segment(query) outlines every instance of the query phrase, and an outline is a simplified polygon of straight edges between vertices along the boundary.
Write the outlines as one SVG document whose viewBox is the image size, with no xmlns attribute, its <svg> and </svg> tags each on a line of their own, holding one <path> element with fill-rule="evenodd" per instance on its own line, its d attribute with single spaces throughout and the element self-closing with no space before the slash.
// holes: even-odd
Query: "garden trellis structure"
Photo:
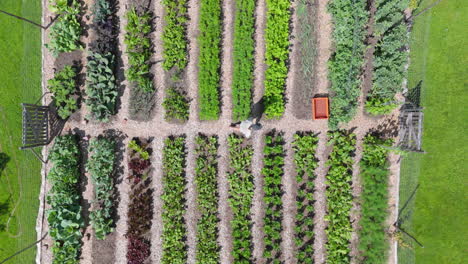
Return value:
<svg viewBox="0 0 468 264">
<path fill-rule="evenodd" d="M 49 106 L 44 106 L 32 104 L 21 104 L 22 108 L 22 147 L 20 147 L 21 150 L 30 149 L 34 154 L 37 158 L 44 162 L 42 159 L 34 150 L 35 147 L 39 147 L 47 145 L 50 142 L 49 137 Z"/>
<path fill-rule="evenodd" d="M 400 125 L 398 147 L 403 150 L 409 151 L 420 152 L 424 153 L 421 148 L 422 142 L 423 118 L 424 114 L 422 113 L 423 108 L 419 107 L 412 103 L 405 103 L 402 108 L 399 118 L 399 127 Z"/>
</svg>

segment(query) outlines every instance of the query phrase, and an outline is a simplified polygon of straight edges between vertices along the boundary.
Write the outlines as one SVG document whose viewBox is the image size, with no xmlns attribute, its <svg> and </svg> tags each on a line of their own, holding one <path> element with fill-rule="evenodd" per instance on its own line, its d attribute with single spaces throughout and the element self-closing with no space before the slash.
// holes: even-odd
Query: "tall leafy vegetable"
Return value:
<svg viewBox="0 0 468 264">
<path fill-rule="evenodd" d="M 369 14 L 366 8 L 367 4 L 367 0 L 334 0 L 329 3 L 328 9 L 332 16 L 334 27 L 332 35 L 335 46 L 335 51 L 332 55 L 329 62 L 329 77 L 333 94 L 331 102 L 331 110 L 329 124 L 332 129 L 336 129 L 340 123 L 347 123 L 354 117 L 358 104 L 358 98 L 360 94 L 360 89 L 361 81 L 359 77 L 364 63 L 364 54 L 365 46 L 364 42 L 366 33 L 366 24 L 369 19 Z"/>
<path fill-rule="evenodd" d="M 359 247 L 361 258 L 360 263 L 377 264 L 386 263 L 388 252 L 389 242 L 385 231 L 387 227 L 385 223 L 388 216 L 388 187 L 389 163 L 387 159 L 392 140 L 385 140 L 375 135 L 367 135 L 364 139 L 362 160 L 360 162 L 361 177 L 363 189 L 361 196 L 361 218 L 359 222 L 360 227 L 359 236 Z"/>
<path fill-rule="evenodd" d="M 221 21 L 221 0 L 200 0 L 200 18 L 199 25 L 200 33 L 198 38 L 199 48 L 199 61 L 198 65 L 199 69 L 198 75 L 199 81 L 198 90 L 199 104 L 199 116 L 200 120 L 215 120 L 219 119 L 220 107 L 219 83 L 220 79 L 220 51 L 222 26 Z"/>
<path fill-rule="evenodd" d="M 282 210 L 282 198 L 283 192 L 282 181 L 282 177 L 284 173 L 284 140 L 281 134 L 274 131 L 265 136 L 265 146 L 263 152 L 264 153 L 262 174 L 264 177 L 264 201 L 265 205 L 264 230 L 265 236 L 264 238 L 265 248 L 263 256 L 271 263 L 281 263 L 281 243 L 282 219 L 283 215 Z"/>
<path fill-rule="evenodd" d="M 314 208 L 313 206 L 315 201 L 313 197 L 314 187 L 313 181 L 315 178 L 314 172 L 317 166 L 317 160 L 315 157 L 315 152 L 317 145 L 318 139 L 312 132 L 306 132 L 304 133 L 299 133 L 294 135 L 293 150 L 294 148 L 294 159 L 295 169 L 297 174 L 296 179 L 298 186 L 298 191 L 296 199 L 297 213 L 295 219 L 295 244 L 297 248 L 296 256 L 298 263 L 310 263 L 313 258 L 313 250 L 314 234 L 313 230 L 314 226 L 313 220 L 314 212 Z"/>
<path fill-rule="evenodd" d="M 265 33 L 265 42 L 266 46 L 265 61 L 268 68 L 265 73 L 265 92 L 264 96 L 265 114 L 267 118 L 280 118 L 285 110 L 285 102 L 284 95 L 288 70 L 287 64 L 289 57 L 289 25 L 291 17 L 290 8 L 291 2 L 288 0 L 266 0 L 267 10 L 267 17 Z"/>
<path fill-rule="evenodd" d="M 88 161 L 86 165 L 86 170 L 90 175 L 94 188 L 95 197 L 93 201 L 94 207 L 90 214 L 91 224 L 94 230 L 97 239 L 103 239 L 114 230 L 114 223 L 112 217 L 115 209 L 114 200 L 114 183 L 113 179 L 115 168 L 114 170 L 114 165 L 116 158 L 116 144 L 115 140 L 108 138 L 100 137 L 100 138 L 91 139 L 88 151 L 90 153 Z"/>
<path fill-rule="evenodd" d="M 185 137 L 180 136 L 178 137 L 170 137 L 165 140 L 163 152 L 163 180 L 162 178 L 163 192 L 161 198 L 163 202 L 162 217 L 163 224 L 162 245 L 163 251 L 161 263 L 166 264 L 181 264 L 186 263 L 187 259 L 186 230 L 186 224 L 184 218 L 186 207 L 184 195 L 186 188 L 185 172 L 186 158 Z"/>
<path fill-rule="evenodd" d="M 174 88 L 169 88 L 171 89 L 167 89 L 167 93 L 163 103 L 163 106 L 165 110 L 165 120 L 179 120 L 184 121 L 188 120 L 189 116 L 189 103 L 185 95 Z"/>
<path fill-rule="evenodd" d="M 79 40 L 83 30 L 79 20 L 80 12 L 80 5 L 78 1 L 74 0 L 50 0 L 49 10 L 59 16 L 50 28 L 49 35 L 50 42 L 44 45 L 56 58 L 60 52 L 69 52 L 83 48 Z"/>
<path fill-rule="evenodd" d="M 233 106 L 232 113 L 232 120 L 237 121 L 245 120 L 249 117 L 252 101 L 252 94 L 254 75 L 253 77 L 254 63 L 254 55 L 255 43 L 254 39 L 255 23 L 255 18 L 254 14 L 255 10 L 255 0 L 238 0 L 236 4 L 234 27 L 233 54 L 233 69 L 232 92 L 232 102 Z"/>
<path fill-rule="evenodd" d="M 327 236 L 326 250 L 327 256 L 327 263 L 337 264 L 350 263 L 350 252 L 349 245 L 351 237 L 352 227 L 350 220 L 350 213 L 352 206 L 352 189 L 351 184 L 352 178 L 353 154 L 355 150 L 356 136 L 345 131 L 333 131 L 329 133 L 329 140 L 328 145 L 333 145 L 332 151 L 326 164 L 330 166 L 326 178 L 328 186 L 326 191 L 327 203 L 327 214 L 325 217 L 327 224 L 326 232 Z"/>
<path fill-rule="evenodd" d="M 79 182 L 80 174 L 79 170 L 80 164 L 80 152 L 77 139 L 74 135 L 57 136 L 49 155 L 49 159 L 52 164 L 51 170 L 47 176 L 51 187 L 47 195 L 47 202 L 51 208 L 46 211 L 47 218 L 49 225 L 49 233 L 53 241 L 52 249 L 53 257 L 52 263 L 56 264 L 69 263 L 79 263 L 82 233 L 80 228 L 84 227 L 84 221 L 82 217 L 82 208 L 80 204 L 81 198 L 81 193 L 79 190 Z"/>
<path fill-rule="evenodd" d="M 76 77 L 77 75 L 75 69 L 71 66 L 67 65 L 60 71 L 55 74 L 53 79 L 48 80 L 48 87 L 49 91 L 53 93 L 53 98 L 55 105 L 57 108 L 59 117 L 63 119 L 67 119 L 74 111 L 78 109 L 77 100 L 77 90 Z"/>
<path fill-rule="evenodd" d="M 162 37 L 164 50 L 163 53 L 163 68 L 166 70 L 170 70 L 175 66 L 180 70 L 185 69 L 188 61 L 187 50 L 188 45 L 186 36 L 187 32 L 188 10 L 186 0 L 163 0 L 163 4 L 165 8 L 165 13 L 164 20 L 166 23 L 164 27 Z"/>
</svg>

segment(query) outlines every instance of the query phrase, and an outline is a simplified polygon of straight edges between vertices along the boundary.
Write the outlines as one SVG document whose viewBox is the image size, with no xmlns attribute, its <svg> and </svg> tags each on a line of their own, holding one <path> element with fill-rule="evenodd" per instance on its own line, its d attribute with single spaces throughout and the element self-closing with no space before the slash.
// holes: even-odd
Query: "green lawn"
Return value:
<svg viewBox="0 0 468 264">
<path fill-rule="evenodd" d="M 39 203 L 38 198 L 41 180 L 40 171 L 40 164 L 31 153 L 20 151 L 21 139 L 21 113 L 20 102 L 27 102 L 34 103 L 41 95 L 41 32 L 39 28 L 0 13 L 0 142 L 0 152 L 5 153 L 10 159 L 0 177 L 0 261 L 28 245 L 36 240 L 35 226 Z M 21 16 L 25 17 L 38 23 L 41 21 L 41 1 L 33 0 L 0 0 L 0 9 Z M 34 263 L 36 248 L 34 247 L 14 258 L 8 263 Z"/>
<path fill-rule="evenodd" d="M 424 108 L 425 115 L 423 137 L 423 149 L 427 154 L 411 154 L 403 159 L 401 170 L 400 199 L 401 208 L 419 182 L 420 186 L 414 199 L 403 212 L 405 219 L 403 227 L 418 239 L 425 247 L 422 248 L 413 243 L 415 250 L 399 249 L 399 263 L 444 264 L 466 263 L 468 258 L 468 200 L 466 195 L 468 179 L 468 57 L 468 6 L 466 0 L 443 0 L 430 11 L 416 18 L 412 34 L 411 51 L 411 63 L 409 71 L 409 87 L 414 87 L 422 80 L 421 104 Z M 436 0 L 423 0 L 420 10 Z"/>
</svg>

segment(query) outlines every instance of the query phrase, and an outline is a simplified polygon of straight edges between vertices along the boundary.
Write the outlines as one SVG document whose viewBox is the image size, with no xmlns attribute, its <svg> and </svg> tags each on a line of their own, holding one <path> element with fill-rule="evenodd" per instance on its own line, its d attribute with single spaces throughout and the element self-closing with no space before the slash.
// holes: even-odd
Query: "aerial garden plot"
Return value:
<svg viewBox="0 0 468 264">
<path fill-rule="evenodd" d="M 399 126 L 402 116 L 411 119 L 419 109 L 404 96 L 411 14 L 408 0 L 331 0 L 327 1 L 249 0 L 156 0 L 49 0 L 43 5 L 43 21 L 55 20 L 43 33 L 43 97 L 41 103 L 58 121 L 43 152 L 43 189 L 37 227 L 37 262 L 42 263 L 162 263 L 166 264 L 209 263 L 396 263 L 397 246 L 403 235 L 397 225 L 399 157 L 402 152 L 422 149 L 412 146 L 414 133 L 407 138 Z"/>
</svg>

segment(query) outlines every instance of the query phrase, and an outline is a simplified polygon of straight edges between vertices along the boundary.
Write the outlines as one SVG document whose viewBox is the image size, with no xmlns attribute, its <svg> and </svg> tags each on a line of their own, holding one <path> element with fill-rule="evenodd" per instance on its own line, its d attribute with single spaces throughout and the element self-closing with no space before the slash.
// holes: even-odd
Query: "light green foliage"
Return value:
<svg viewBox="0 0 468 264">
<path fill-rule="evenodd" d="M 47 195 L 47 202 L 51 208 L 46 211 L 47 219 L 49 226 L 49 234 L 53 241 L 52 251 L 53 255 L 53 264 L 74 263 L 79 263 L 82 233 L 81 229 L 84 225 L 84 221 L 81 214 L 82 208 L 80 204 L 81 194 L 79 190 L 80 164 L 80 153 L 76 136 L 70 135 L 66 135 L 57 137 L 49 155 L 49 160 L 53 164 L 47 177 L 51 186 L 52 186 Z"/>
<path fill-rule="evenodd" d="M 252 101 L 252 93 L 254 77 L 253 75 L 254 65 L 254 56 L 255 42 L 254 38 L 255 24 L 255 18 L 254 14 L 255 10 L 255 0 L 240 0 L 236 2 L 236 9 L 234 19 L 233 62 L 232 97 L 232 103 L 233 107 L 232 112 L 232 117 L 233 121 L 238 121 L 245 120 L 249 117 Z"/>
<path fill-rule="evenodd" d="M 145 160 L 149 160 L 150 156 L 148 152 L 134 140 L 131 140 L 128 145 L 130 149 L 134 150 L 136 152 L 141 156 L 139 157 Z"/>
<path fill-rule="evenodd" d="M 165 119 L 168 120 L 175 120 L 173 119 L 184 121 L 188 120 L 189 116 L 189 103 L 185 95 L 174 88 L 171 88 L 166 91 L 166 95 L 164 99 L 163 106 L 165 110 Z"/>
<path fill-rule="evenodd" d="M 162 37 L 164 50 L 163 55 L 164 60 L 162 65 L 165 70 L 170 70 L 175 66 L 180 70 L 185 69 L 188 63 L 187 48 L 188 45 L 186 35 L 186 30 L 188 18 L 187 0 L 163 0 L 163 4 L 165 8 L 165 14 L 164 19 L 166 23 L 163 32 Z"/>
<path fill-rule="evenodd" d="M 281 237 L 282 225 L 281 225 L 283 216 L 282 209 L 282 197 L 283 193 L 282 186 L 282 177 L 284 173 L 283 167 L 284 165 L 284 141 L 281 133 L 273 132 L 265 136 L 265 146 L 263 152 L 264 156 L 263 160 L 264 166 L 262 170 L 262 174 L 264 177 L 264 201 L 265 205 L 264 230 L 265 236 L 264 238 L 265 248 L 263 256 L 271 263 L 281 263 Z"/>
<path fill-rule="evenodd" d="M 199 51 L 198 65 L 199 69 L 198 75 L 199 81 L 198 87 L 199 109 L 199 116 L 200 120 L 216 120 L 219 118 L 220 108 L 219 88 L 220 74 L 220 50 L 222 26 L 221 21 L 221 0 L 201 0 L 200 5 L 200 16 L 199 27 L 200 33 L 198 37 Z"/>
<path fill-rule="evenodd" d="M 266 17 L 265 42 L 266 47 L 265 56 L 265 62 L 267 67 L 265 74 L 265 91 L 264 95 L 265 113 L 266 117 L 272 119 L 281 117 L 285 109 L 285 102 L 284 95 L 288 70 L 287 63 L 289 56 L 289 25 L 291 17 L 290 10 L 291 1 L 287 0 L 266 0 L 267 12 Z"/>
<path fill-rule="evenodd" d="M 234 259 L 234 263 L 248 264 L 253 262 L 253 252 L 252 231 L 250 226 L 253 224 L 250 217 L 250 211 L 254 194 L 254 178 L 252 172 L 252 165 L 253 149 L 252 145 L 246 143 L 246 139 L 231 133 L 228 138 L 229 154 L 229 170 L 227 175 L 229 183 L 229 203 L 234 216 L 231 222 L 233 241 L 233 249 L 232 254 Z"/>
<path fill-rule="evenodd" d="M 102 54 L 91 52 L 88 58 L 86 77 L 87 84 L 86 89 L 87 98 L 86 103 L 90 111 L 90 117 L 101 122 L 108 122 L 111 115 L 115 114 L 116 100 L 118 94 L 116 80 L 114 72 L 115 64 L 115 56 L 111 53 Z"/>
<path fill-rule="evenodd" d="M 79 21 L 80 9 L 80 5 L 78 1 L 74 0 L 50 0 L 49 10 L 59 16 L 56 21 L 51 25 L 49 36 L 50 40 L 49 44 L 45 44 L 46 47 L 56 58 L 60 52 L 68 52 L 83 48 L 80 42 L 80 37 L 83 29 Z"/>
<path fill-rule="evenodd" d="M 58 111 L 58 115 L 63 119 L 67 119 L 74 111 L 78 109 L 77 102 L 77 93 L 76 74 L 75 69 L 71 66 L 67 65 L 60 71 L 55 74 L 53 79 L 48 80 L 48 87 L 49 91 L 53 93 L 53 99 Z"/>
<path fill-rule="evenodd" d="M 364 139 L 362 160 L 360 162 L 360 175 L 362 183 L 361 204 L 361 217 L 359 223 L 360 227 L 359 236 L 359 248 L 362 259 L 361 263 L 375 264 L 386 263 L 389 243 L 385 230 L 389 227 L 385 223 L 388 216 L 388 163 L 387 159 L 389 148 L 392 144 L 392 140 L 383 140 L 377 136 L 367 135 Z"/>
<path fill-rule="evenodd" d="M 196 155 L 195 182 L 198 195 L 197 200 L 198 209 L 200 217 L 197 223 L 197 237 L 196 262 L 200 264 L 214 264 L 219 263 L 219 255 L 220 247 L 217 241 L 218 234 L 217 225 L 219 221 L 218 214 L 218 205 L 217 176 L 217 138 L 214 136 L 206 136 L 200 135 L 196 137 Z"/>
<path fill-rule="evenodd" d="M 315 152 L 317 145 L 318 139 L 312 132 L 307 132 L 305 133 L 299 133 L 294 135 L 293 150 L 294 148 L 294 163 L 297 174 L 296 178 L 298 186 L 298 191 L 296 199 L 297 213 L 295 219 L 295 235 L 294 239 L 297 249 L 297 254 L 296 256 L 298 263 L 302 263 L 306 264 L 310 263 L 313 258 L 314 225 L 313 223 L 314 209 L 313 205 L 315 201 L 313 197 L 314 189 L 314 185 L 313 181 L 315 178 L 314 172 L 317 166 L 317 160 L 315 157 Z"/>
<path fill-rule="evenodd" d="M 128 80 L 135 83 L 137 88 L 148 93 L 154 91 L 153 79 L 150 72 L 151 66 L 150 60 L 153 53 L 152 49 L 151 40 L 149 35 L 152 31 L 152 23 L 153 15 L 149 12 L 138 13 L 135 8 L 131 8 L 126 14 L 125 17 L 128 21 L 125 27 L 126 32 L 124 41 L 127 46 L 126 54 L 128 54 L 129 64 L 128 70 L 126 72 L 126 76 Z"/>
<path fill-rule="evenodd" d="M 163 222 L 162 245 L 163 251 L 161 263 L 166 264 L 183 264 L 187 261 L 186 228 L 184 217 L 186 210 L 185 198 L 184 195 L 186 190 L 185 169 L 186 158 L 185 137 L 170 137 L 165 140 L 163 152 L 163 180 L 162 178 L 163 192 L 161 198 L 163 202 L 162 220 Z"/>
<path fill-rule="evenodd" d="M 108 138 L 96 138 L 91 140 L 88 150 L 90 154 L 89 159 L 86 165 L 86 169 L 90 176 L 94 187 L 95 197 L 94 202 L 93 200 L 94 208 L 90 214 L 91 224 L 94 230 L 97 239 L 105 239 L 106 235 L 114 231 L 112 214 L 115 209 L 114 206 L 114 183 L 113 179 L 114 173 L 114 165 L 116 158 L 116 144 L 115 140 Z"/>
<path fill-rule="evenodd" d="M 327 222 L 326 232 L 328 240 L 326 244 L 327 263 L 338 264 L 350 263 L 350 250 L 349 246 L 351 237 L 352 227 L 350 220 L 350 213 L 352 206 L 352 189 L 351 185 L 352 177 L 353 154 L 355 150 L 356 136 L 345 131 L 329 132 L 329 145 L 334 145 L 326 165 L 330 166 L 326 178 L 328 187 L 326 191 L 327 203 L 327 215 L 324 217 Z"/>
<path fill-rule="evenodd" d="M 347 123 L 354 117 L 357 108 L 361 82 L 359 78 L 364 61 L 365 39 L 366 32 L 365 28 L 369 18 L 369 14 L 366 10 L 367 0 L 332 0 L 327 8 L 332 15 L 334 29 L 332 35 L 335 47 L 335 51 L 332 55 L 329 62 L 329 77 L 331 84 L 332 95 L 329 124 L 332 129 L 336 129 L 340 123 Z"/>
</svg>

